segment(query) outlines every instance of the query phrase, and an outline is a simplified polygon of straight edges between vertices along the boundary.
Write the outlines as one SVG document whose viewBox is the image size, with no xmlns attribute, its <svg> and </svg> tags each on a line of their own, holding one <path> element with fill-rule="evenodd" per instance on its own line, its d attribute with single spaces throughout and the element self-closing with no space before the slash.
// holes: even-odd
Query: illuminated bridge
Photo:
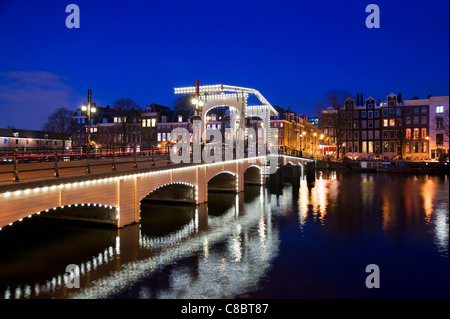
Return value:
<svg viewBox="0 0 450 319">
<path fill-rule="evenodd" d="M 0 186 L 0 229 L 38 214 L 78 220 L 96 221 L 110 223 L 120 228 L 140 221 L 140 202 L 146 198 L 152 200 L 161 200 L 165 202 L 187 202 L 195 205 L 208 201 L 208 190 L 220 190 L 238 192 L 244 191 L 244 182 L 265 185 L 268 172 L 268 156 L 254 157 L 208 164 L 189 164 L 171 165 L 164 168 L 151 169 L 146 168 L 88 175 L 83 175 L 75 177 L 61 177 L 57 179 L 51 177 L 38 181 Z M 309 159 L 277 155 L 277 166 L 292 165 L 300 170 Z"/>
<path fill-rule="evenodd" d="M 299 171 L 309 159 L 285 156 L 278 156 L 276 151 L 267 156 L 265 150 L 253 149 L 253 153 L 246 158 L 238 154 L 238 142 L 236 142 L 236 156 L 224 161 L 215 160 L 208 164 L 197 163 L 172 164 L 162 168 L 157 166 L 152 168 L 144 167 L 137 168 L 135 153 L 134 168 L 89 174 L 78 173 L 69 177 L 56 174 L 58 178 L 46 177 L 27 182 L 19 181 L 16 171 L 14 179 L 16 183 L 0 184 L 0 229 L 38 214 L 47 217 L 71 219 L 112 224 L 120 228 L 140 221 L 140 201 L 147 200 L 169 202 L 182 202 L 196 205 L 208 201 L 208 191 L 225 191 L 240 192 L 244 190 L 244 182 L 255 184 L 264 185 L 269 174 L 269 168 L 276 168 L 289 163 Z M 205 125 L 208 112 L 214 108 L 227 106 L 230 112 L 229 135 L 234 136 L 237 131 L 244 132 L 248 138 L 249 131 L 245 119 L 258 117 L 262 120 L 258 143 L 263 148 L 273 149 L 272 140 L 277 141 L 277 129 L 270 129 L 270 116 L 277 115 L 276 109 L 255 89 L 225 85 L 199 85 L 198 80 L 195 87 L 175 88 L 175 94 L 195 94 L 195 117 L 201 125 L 194 144 L 200 143 L 200 138 L 207 141 Z M 256 105 L 246 105 L 250 97 L 257 98 Z M 57 172 L 57 158 L 55 157 L 55 172 Z"/>
</svg>

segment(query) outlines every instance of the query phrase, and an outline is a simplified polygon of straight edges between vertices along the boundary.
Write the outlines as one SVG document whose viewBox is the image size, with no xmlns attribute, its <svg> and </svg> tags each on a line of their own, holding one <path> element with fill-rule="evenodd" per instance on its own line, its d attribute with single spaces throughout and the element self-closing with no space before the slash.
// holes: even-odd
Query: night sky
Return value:
<svg viewBox="0 0 450 319">
<path fill-rule="evenodd" d="M 226 84 L 258 89 L 270 103 L 312 116 L 314 106 L 331 89 L 346 90 L 353 94 L 362 93 L 367 97 L 384 100 L 388 94 L 402 92 L 403 98 L 449 95 L 449 0 L 409 1 L 349 0 L 336 1 L 288 0 L 153 0 L 88 1 L 80 0 L 0 0 L 0 127 L 12 126 L 25 129 L 40 129 L 50 113 L 60 106 L 74 110 L 87 100 L 87 89 L 92 89 L 92 101 L 100 106 L 111 105 L 119 97 L 130 97 L 142 106 L 153 103 L 171 106 L 176 98 L 173 87 L 194 85 L 196 78 L 203 84 Z M 66 5 L 76 3 L 80 9 L 80 29 L 66 28 Z M 376 3 L 380 9 L 380 29 L 366 28 L 366 5 Z"/>
</svg>

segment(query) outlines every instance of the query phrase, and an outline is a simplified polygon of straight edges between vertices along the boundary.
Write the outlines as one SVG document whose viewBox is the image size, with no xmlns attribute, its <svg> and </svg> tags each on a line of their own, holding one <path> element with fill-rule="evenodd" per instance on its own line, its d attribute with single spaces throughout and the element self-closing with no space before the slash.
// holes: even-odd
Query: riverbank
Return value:
<svg viewBox="0 0 450 319">
<path fill-rule="evenodd" d="M 334 161 L 330 161 L 316 160 L 316 169 L 321 170 L 325 169 L 334 170 L 344 170 L 384 172 L 393 173 L 403 172 L 404 173 L 420 173 L 443 174 L 449 174 L 449 166 L 447 162 L 406 162 L 392 161 L 385 162 L 379 161 L 354 161 L 348 160 L 340 162 Z M 360 165 L 362 162 L 366 165 Z"/>
</svg>

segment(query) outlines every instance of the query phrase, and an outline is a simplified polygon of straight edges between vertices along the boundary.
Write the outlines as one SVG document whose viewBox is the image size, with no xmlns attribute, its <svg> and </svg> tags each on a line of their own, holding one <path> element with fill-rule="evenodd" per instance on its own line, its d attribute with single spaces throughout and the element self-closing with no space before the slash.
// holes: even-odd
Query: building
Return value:
<svg viewBox="0 0 450 319">
<path fill-rule="evenodd" d="M 373 158 L 419 160 L 434 159 L 448 152 L 448 128 L 445 134 L 445 118 L 448 126 L 448 97 L 431 97 L 427 99 L 420 99 L 402 100 L 401 93 L 397 95 L 390 93 L 385 102 L 375 101 L 371 96 L 363 101 L 363 95 L 358 94 L 356 102 L 353 98 L 348 98 L 340 110 L 329 108 L 322 112 L 322 121 L 325 134 L 333 140 L 339 150 L 340 154 L 352 158 Z"/>
<path fill-rule="evenodd" d="M 410 160 L 425 160 L 430 158 L 430 154 L 429 152 L 431 139 L 430 138 L 430 128 L 429 99 L 415 99 L 413 100 L 404 100 L 403 111 L 405 120 L 404 123 L 404 143 L 403 154 L 405 159 Z"/>
<path fill-rule="evenodd" d="M 272 116 L 270 119 L 270 128 L 276 130 L 270 130 L 273 134 L 273 142 L 278 149 L 279 153 L 298 156 L 311 157 L 322 157 L 329 154 L 324 145 L 326 141 L 324 134 L 314 125 L 312 123 L 308 117 L 296 114 L 295 112 L 290 111 L 290 109 L 286 110 L 278 106 L 274 106 L 278 113 L 278 116 Z M 261 119 L 256 118 L 250 120 L 250 125 L 255 131 L 258 137 L 261 133 L 263 123 Z"/>
<path fill-rule="evenodd" d="M 119 112 L 113 109 L 108 105 L 105 107 L 97 107 L 94 102 L 91 107 L 95 107 L 95 112 L 91 113 L 90 123 L 88 123 L 88 115 L 80 108 L 74 112 L 72 124 L 72 137 L 74 150 L 85 151 L 88 137 L 87 136 L 88 128 L 90 131 L 90 138 L 91 150 L 103 151 L 107 151 L 113 147 L 123 151 L 130 151 L 135 148 L 140 150 L 141 144 L 141 110 L 132 109 Z"/>
<path fill-rule="evenodd" d="M 164 111 L 170 111 L 171 108 L 157 104 L 146 105 L 145 111 L 141 113 L 141 133 L 142 149 L 151 149 L 156 147 L 157 135 L 157 123 L 161 122 L 161 118 L 160 114 Z"/>
<path fill-rule="evenodd" d="M 18 149 L 19 154 L 23 155 L 28 154 L 28 155 L 35 154 L 53 154 L 56 147 L 60 153 L 64 150 L 67 151 L 71 149 L 72 140 L 64 139 L 63 135 L 58 133 L 41 131 L 10 128 L 0 128 L 0 155 L 12 155 L 15 149 Z"/>
</svg>

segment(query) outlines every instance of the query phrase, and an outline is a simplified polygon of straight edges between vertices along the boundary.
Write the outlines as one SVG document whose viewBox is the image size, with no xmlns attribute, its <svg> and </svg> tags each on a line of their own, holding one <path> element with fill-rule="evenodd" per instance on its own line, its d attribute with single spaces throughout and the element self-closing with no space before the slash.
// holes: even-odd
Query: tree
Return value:
<svg viewBox="0 0 450 319">
<path fill-rule="evenodd" d="M 332 121 L 332 127 L 334 131 L 335 136 L 335 140 L 337 151 L 337 159 L 339 159 L 340 154 L 340 149 L 342 142 L 342 135 L 340 131 L 341 127 L 341 124 L 343 120 L 341 114 L 341 110 L 345 104 L 345 102 L 351 95 L 348 91 L 344 90 L 340 90 L 332 89 L 325 94 L 324 101 L 320 101 L 315 105 L 314 111 L 318 116 L 322 116 L 322 111 L 331 108 L 331 110 L 336 111 L 334 121 Z"/>
<path fill-rule="evenodd" d="M 130 111 L 141 111 L 142 109 L 135 101 L 130 98 L 125 98 L 124 97 L 117 99 L 113 104 L 113 109 L 119 114 L 126 114 Z"/>
<path fill-rule="evenodd" d="M 50 132 L 58 133 L 62 142 L 62 151 L 64 152 L 65 141 L 69 139 L 71 135 L 72 125 L 72 118 L 73 112 L 66 108 L 62 107 L 57 109 L 51 114 L 50 114 L 46 123 L 42 127 L 43 131 Z"/>
<path fill-rule="evenodd" d="M 191 109 L 194 107 L 192 103 L 193 96 L 188 94 L 184 94 L 179 96 L 178 97 L 174 102 L 174 109 L 177 110 L 182 110 Z"/>
</svg>

